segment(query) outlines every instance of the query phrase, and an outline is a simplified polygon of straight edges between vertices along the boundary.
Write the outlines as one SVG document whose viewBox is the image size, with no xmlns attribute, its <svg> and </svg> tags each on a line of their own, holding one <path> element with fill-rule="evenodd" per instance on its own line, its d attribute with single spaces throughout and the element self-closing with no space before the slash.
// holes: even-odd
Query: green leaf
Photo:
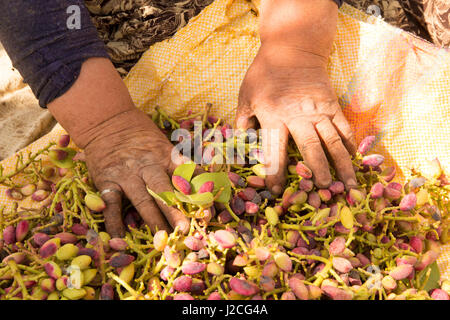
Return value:
<svg viewBox="0 0 450 320">
<path fill-rule="evenodd" d="M 226 172 L 216 172 L 214 173 L 204 173 L 197 176 L 192 179 L 191 184 L 193 188 L 193 192 L 196 193 L 205 182 L 212 181 L 214 184 L 214 189 L 212 193 L 215 196 L 219 190 L 223 187 L 223 190 L 219 196 L 215 201 L 222 203 L 228 203 L 230 199 L 231 195 L 231 183 Z"/>
<path fill-rule="evenodd" d="M 427 273 L 430 268 L 431 272 L 427 282 L 424 287 L 424 290 L 428 292 L 429 291 L 433 289 L 439 288 L 440 272 L 439 270 L 436 262 L 435 262 L 422 271 L 419 277 L 420 284 L 422 285 L 422 281 L 424 281 L 426 277 L 426 273 Z"/>
<path fill-rule="evenodd" d="M 177 199 L 185 203 L 188 203 L 200 206 L 203 206 L 211 204 L 214 202 L 214 198 L 213 194 L 209 192 L 198 194 L 187 195 L 183 194 L 180 192 L 175 190 L 175 195 Z"/>
<path fill-rule="evenodd" d="M 152 189 L 147 188 L 148 191 L 152 197 L 161 201 L 167 205 L 168 206 L 173 206 L 176 202 L 176 197 L 174 193 L 172 192 L 163 192 L 159 194 L 156 193 L 151 190 Z"/>
<path fill-rule="evenodd" d="M 63 160 L 58 160 L 51 157 L 49 157 L 50 161 L 56 166 L 60 168 L 63 168 L 68 169 L 73 167 L 74 166 L 73 157 L 76 155 L 77 151 L 71 148 L 58 148 L 58 150 L 62 150 L 67 152 L 67 157 Z"/>
<path fill-rule="evenodd" d="M 221 203 L 228 203 L 230 201 L 231 195 L 231 187 L 225 187 L 219 196 L 215 201 Z"/>
<path fill-rule="evenodd" d="M 190 181 L 195 170 L 196 166 L 196 164 L 192 162 L 190 163 L 182 164 L 175 169 L 173 175 L 176 176 L 180 176 L 187 180 L 188 181 Z"/>
</svg>

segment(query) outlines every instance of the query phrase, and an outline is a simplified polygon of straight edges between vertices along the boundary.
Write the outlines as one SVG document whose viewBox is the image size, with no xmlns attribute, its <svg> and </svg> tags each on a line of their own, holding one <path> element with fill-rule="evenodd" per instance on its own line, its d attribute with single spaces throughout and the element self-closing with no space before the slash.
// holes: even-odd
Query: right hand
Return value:
<svg viewBox="0 0 450 320">
<path fill-rule="evenodd" d="M 84 148 L 87 166 L 97 188 L 100 192 L 106 189 L 116 190 L 116 192 L 108 192 L 102 196 L 107 206 L 104 212 L 106 230 L 114 237 L 123 237 L 125 232 L 121 214 L 122 204 L 122 195 L 128 197 L 146 223 L 155 233 L 156 229 L 170 231 L 170 227 L 179 227 L 184 233 L 189 230 L 189 221 L 187 217 L 175 208 L 169 207 L 160 201 L 152 198 L 146 189 L 146 187 L 157 193 L 173 190 L 170 177 L 177 165 L 170 160 L 173 145 L 145 113 L 137 109 L 133 109 L 115 116 L 101 125 L 94 138 Z M 188 160 L 180 156 L 180 161 Z"/>
<path fill-rule="evenodd" d="M 326 58 L 295 49 L 288 49 L 265 42 L 261 47 L 252 64 L 248 70 L 241 87 L 236 119 L 237 128 L 245 130 L 256 125 L 256 119 L 262 129 L 278 130 L 280 138 L 275 141 L 278 147 L 268 144 L 265 153 L 267 167 L 272 169 L 273 174 L 267 176 L 266 183 L 270 190 L 276 194 L 280 194 L 285 184 L 285 173 L 288 162 L 287 149 L 289 134 L 291 134 L 307 166 L 312 170 L 314 182 L 318 188 L 328 188 L 332 182 L 332 178 L 329 168 L 329 160 L 334 165 L 338 179 L 342 181 L 348 189 L 355 187 L 357 183 L 350 156 L 356 152 L 356 145 L 351 128 L 346 119 L 340 107 L 326 70 Z"/>
<path fill-rule="evenodd" d="M 87 166 L 97 189 L 101 192 L 107 189 L 116 190 L 102 195 L 107 207 L 104 211 L 106 230 L 114 237 L 122 237 L 126 233 L 122 220 L 122 196 L 127 197 L 139 212 L 145 223 L 154 231 L 164 229 L 169 231 L 170 227 L 178 227 L 184 232 L 188 231 L 190 224 L 188 218 L 179 211 L 152 198 L 145 187 L 157 193 L 173 190 L 169 176 L 177 165 L 172 162 L 171 155 L 173 146 L 166 137 L 146 114 L 136 108 L 126 87 L 110 60 L 103 58 L 90 58 L 83 63 L 79 77 L 69 90 L 48 104 L 49 110 L 68 133 L 79 148 L 84 149 Z M 177 155 L 173 160 L 179 164 L 189 159 Z"/>
</svg>

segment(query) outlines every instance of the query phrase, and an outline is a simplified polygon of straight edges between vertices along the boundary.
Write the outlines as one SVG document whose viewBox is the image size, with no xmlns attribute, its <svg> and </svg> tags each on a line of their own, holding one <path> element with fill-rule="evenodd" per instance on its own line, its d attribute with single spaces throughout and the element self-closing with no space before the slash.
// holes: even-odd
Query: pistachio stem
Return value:
<svg viewBox="0 0 450 320">
<path fill-rule="evenodd" d="M 23 159 L 23 155 L 20 153 L 17 157 L 16 167 L 14 171 L 4 176 L 0 176 L 0 184 L 4 182 L 6 180 L 11 178 L 20 173 L 32 163 L 34 162 L 37 157 L 47 152 L 53 146 L 57 144 L 53 142 L 50 143 L 45 147 L 34 154 L 29 154 L 28 160 L 25 162 L 22 161 L 21 165 L 17 165 L 20 163 L 19 159 Z"/>
</svg>

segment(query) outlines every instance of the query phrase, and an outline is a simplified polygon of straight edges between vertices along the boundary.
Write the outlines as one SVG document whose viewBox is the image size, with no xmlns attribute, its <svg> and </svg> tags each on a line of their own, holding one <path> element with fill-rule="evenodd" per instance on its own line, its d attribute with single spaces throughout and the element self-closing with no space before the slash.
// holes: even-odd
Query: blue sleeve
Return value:
<svg viewBox="0 0 450 320">
<path fill-rule="evenodd" d="M 341 7 L 343 3 L 343 0 L 332 0 L 337 3 L 338 7 Z"/>
<path fill-rule="evenodd" d="M 13 63 L 38 99 L 41 107 L 45 107 L 53 100 L 62 95 L 71 87 L 78 77 L 80 72 L 82 63 L 90 57 L 108 57 L 104 44 L 100 39 L 82 0 L 16 0 L 12 1 L 0 0 L 0 40 Z"/>
</svg>

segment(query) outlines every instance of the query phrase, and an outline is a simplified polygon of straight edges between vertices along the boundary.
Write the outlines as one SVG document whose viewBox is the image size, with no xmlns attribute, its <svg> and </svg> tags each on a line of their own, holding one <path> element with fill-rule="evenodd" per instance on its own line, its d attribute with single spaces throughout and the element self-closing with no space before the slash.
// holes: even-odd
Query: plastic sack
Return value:
<svg viewBox="0 0 450 320">
<path fill-rule="evenodd" d="M 400 179 L 407 177 L 412 166 L 427 172 L 427 162 L 437 157 L 447 171 L 450 163 L 450 71 L 450 51 L 435 46 L 387 24 L 381 20 L 344 5 L 339 12 L 338 29 L 333 50 L 329 60 L 328 71 L 345 114 L 353 129 L 358 143 L 366 135 L 376 135 L 378 139 L 374 151 L 386 157 L 385 165 L 395 165 Z M 206 103 L 213 103 L 212 113 L 232 123 L 235 112 L 240 84 L 260 45 L 258 34 L 258 3 L 242 0 L 216 0 L 170 39 L 153 45 L 142 57 L 124 80 L 137 107 L 149 113 L 158 105 L 175 117 L 185 115 L 188 110 L 201 111 Z M 446 245 L 437 263 L 443 278 L 450 279 L 450 245 Z M 63 132 L 59 126 L 51 133 L 29 146 L 26 151 L 38 150 Z M 14 156 L 0 163 L 7 169 L 14 167 Z M 0 205 L 8 205 L 4 188 L 0 188 Z"/>
</svg>

